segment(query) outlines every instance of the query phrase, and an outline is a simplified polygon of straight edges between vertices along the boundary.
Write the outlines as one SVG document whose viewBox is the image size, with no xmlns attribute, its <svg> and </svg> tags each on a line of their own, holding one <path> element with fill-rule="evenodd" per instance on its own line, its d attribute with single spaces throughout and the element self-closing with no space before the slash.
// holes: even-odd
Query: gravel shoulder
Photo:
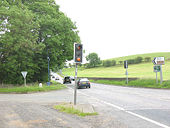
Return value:
<svg viewBox="0 0 170 128">
<path fill-rule="evenodd" d="M 1 115 L 0 120 L 0 128 L 50 128 L 105 128 L 103 127 L 112 128 L 110 127 L 119 128 L 124 128 L 124 126 L 118 122 L 111 118 L 101 113 L 100 115 L 94 116 L 81 117 L 74 115 L 58 112 L 57 110 L 53 109 L 53 104 L 43 104 L 27 102 L 12 102 L 2 101 L 0 105 L 0 111 Z"/>
<path fill-rule="evenodd" d="M 64 90 L 48 92 L 43 93 L 27 94 L 0 94 L 0 128 L 53 128 L 107 128 L 113 128 L 111 127 L 118 128 L 126 128 L 125 126 L 115 119 L 101 112 L 96 111 L 100 114 L 99 115 L 93 116 L 81 117 L 74 115 L 69 114 L 60 112 L 54 109 L 53 106 L 62 101 L 62 102 L 71 101 L 72 94 L 69 89 L 64 89 Z"/>
</svg>

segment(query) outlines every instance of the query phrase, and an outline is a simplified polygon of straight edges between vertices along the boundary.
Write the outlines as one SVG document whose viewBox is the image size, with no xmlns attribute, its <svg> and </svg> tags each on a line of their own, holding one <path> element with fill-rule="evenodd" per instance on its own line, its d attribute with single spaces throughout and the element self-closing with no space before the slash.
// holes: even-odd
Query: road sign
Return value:
<svg viewBox="0 0 170 128">
<path fill-rule="evenodd" d="M 124 67 L 125 69 L 128 68 L 128 62 L 126 61 L 124 61 Z"/>
<path fill-rule="evenodd" d="M 23 71 L 21 72 L 25 80 L 27 73 L 27 71 Z"/>
<path fill-rule="evenodd" d="M 154 68 L 154 72 L 160 72 L 161 68 L 160 65 L 155 65 Z"/>
<path fill-rule="evenodd" d="M 165 64 L 165 60 L 164 57 L 155 57 L 152 62 L 153 62 L 154 65 L 164 65 Z"/>
<path fill-rule="evenodd" d="M 27 71 L 22 71 L 21 74 L 23 75 L 24 79 L 24 84 L 26 87 L 26 79 Z"/>
</svg>

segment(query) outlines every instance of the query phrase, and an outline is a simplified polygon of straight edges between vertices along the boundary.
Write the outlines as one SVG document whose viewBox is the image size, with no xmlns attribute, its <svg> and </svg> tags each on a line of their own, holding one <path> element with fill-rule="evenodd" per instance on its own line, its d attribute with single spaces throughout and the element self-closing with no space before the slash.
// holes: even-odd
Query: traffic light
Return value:
<svg viewBox="0 0 170 128">
<path fill-rule="evenodd" d="M 128 68 L 128 62 L 126 61 L 124 61 L 124 68 Z"/>
<path fill-rule="evenodd" d="M 80 44 L 75 43 L 74 46 L 74 62 L 77 63 L 82 63 L 83 57 L 83 46 L 84 45 Z"/>
</svg>

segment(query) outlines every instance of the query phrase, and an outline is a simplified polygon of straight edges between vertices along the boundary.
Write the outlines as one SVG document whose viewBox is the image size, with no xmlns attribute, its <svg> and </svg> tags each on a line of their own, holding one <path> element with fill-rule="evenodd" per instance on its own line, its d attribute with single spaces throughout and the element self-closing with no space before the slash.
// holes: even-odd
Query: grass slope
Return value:
<svg viewBox="0 0 170 128">
<path fill-rule="evenodd" d="M 150 53 L 142 54 L 132 55 L 120 57 L 109 59 L 107 60 L 116 60 L 118 63 L 118 61 L 122 61 L 130 59 L 135 59 L 137 57 L 144 57 L 142 58 L 149 57 L 153 58 L 156 57 L 165 57 L 165 61 L 166 60 L 170 59 L 170 52 L 159 52 L 155 53 Z"/>
<path fill-rule="evenodd" d="M 83 68 L 79 68 L 78 71 L 78 77 L 112 77 L 110 78 L 114 77 L 118 78 L 122 77 L 126 77 L 125 74 L 125 70 L 123 66 L 124 65 L 116 65 L 118 66 L 106 67 L 99 67 L 87 69 Z M 149 63 L 143 63 L 139 64 L 129 65 L 128 69 L 129 77 L 135 77 L 147 79 L 155 79 L 156 75 L 153 71 L 153 63 L 151 62 Z M 125 57 L 121 57 L 116 59 L 114 58 L 116 61 L 121 60 L 125 60 L 137 57 L 137 56 L 146 57 L 158 57 L 163 56 L 166 58 L 170 58 L 170 52 L 168 53 L 155 53 L 145 54 L 129 56 Z M 165 61 L 165 65 L 162 66 L 163 70 L 163 79 L 166 80 L 170 80 L 170 61 Z M 73 68 L 66 68 L 68 69 L 63 69 L 63 74 L 66 75 L 74 76 L 75 72 L 75 69 Z M 159 74 L 158 72 L 158 76 L 159 78 Z"/>
</svg>

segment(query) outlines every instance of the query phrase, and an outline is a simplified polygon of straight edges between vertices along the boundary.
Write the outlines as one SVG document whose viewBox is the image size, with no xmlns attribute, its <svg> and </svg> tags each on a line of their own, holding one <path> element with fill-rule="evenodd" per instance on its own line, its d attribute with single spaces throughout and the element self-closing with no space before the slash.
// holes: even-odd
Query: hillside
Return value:
<svg viewBox="0 0 170 128">
<path fill-rule="evenodd" d="M 140 57 L 144 58 L 147 57 L 151 57 L 153 59 L 155 57 L 165 57 L 165 60 L 170 60 L 170 52 L 159 52 L 155 53 L 149 53 L 141 54 L 126 56 L 120 57 L 108 59 L 109 60 L 116 60 L 118 63 L 118 61 L 122 61 L 130 59 L 135 59 L 136 57 Z"/>
<path fill-rule="evenodd" d="M 123 66 L 124 65 L 119 65 L 115 66 L 109 67 L 104 67 L 88 68 L 90 69 L 82 68 L 82 67 L 78 69 L 78 76 L 81 77 L 114 77 L 118 78 L 122 77 L 126 77 L 125 74 L 125 70 Z M 129 77 L 135 77 L 149 79 L 155 79 L 155 75 L 156 75 L 153 71 L 153 66 L 154 66 L 152 62 L 149 62 L 147 63 L 133 64 L 128 66 Z M 170 58 L 170 52 L 168 53 L 156 53 L 144 54 L 129 56 L 117 58 L 113 58 L 114 60 L 119 61 L 123 61 L 128 59 L 132 59 L 139 56 L 144 58 L 145 57 L 150 57 L 152 58 L 157 57 L 164 56 L 165 58 L 167 60 L 166 58 Z M 162 66 L 163 70 L 163 79 L 166 80 L 170 80 L 170 61 L 166 61 L 165 60 L 165 65 Z M 69 75 L 74 76 L 75 70 L 74 68 L 66 68 L 68 69 L 63 69 L 63 74 L 65 75 Z M 159 78 L 159 74 L 158 72 L 158 76 Z"/>
</svg>

